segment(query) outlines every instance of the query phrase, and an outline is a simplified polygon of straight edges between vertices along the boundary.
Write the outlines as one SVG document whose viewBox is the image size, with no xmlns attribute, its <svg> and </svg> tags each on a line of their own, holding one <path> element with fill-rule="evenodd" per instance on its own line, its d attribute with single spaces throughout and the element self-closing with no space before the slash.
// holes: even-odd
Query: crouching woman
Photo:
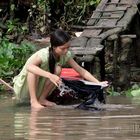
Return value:
<svg viewBox="0 0 140 140">
<path fill-rule="evenodd" d="M 70 36 L 64 31 L 60 29 L 56 29 L 53 33 L 50 34 L 50 42 L 51 46 L 46 48 L 41 49 L 35 53 L 28 59 L 20 73 L 15 77 L 13 81 L 14 83 L 14 89 L 16 97 L 16 99 L 20 101 L 21 102 L 30 102 L 32 108 L 42 108 L 45 106 L 52 106 L 56 105 L 55 103 L 47 100 L 47 96 L 49 96 L 55 87 L 59 85 L 61 81 L 60 75 L 62 67 L 66 64 L 70 66 L 75 70 L 85 79 L 89 81 L 102 84 L 106 84 L 108 82 L 106 81 L 100 82 L 91 74 L 86 70 L 76 63 L 70 51 L 69 50 L 70 46 L 69 42 L 70 40 Z"/>
</svg>

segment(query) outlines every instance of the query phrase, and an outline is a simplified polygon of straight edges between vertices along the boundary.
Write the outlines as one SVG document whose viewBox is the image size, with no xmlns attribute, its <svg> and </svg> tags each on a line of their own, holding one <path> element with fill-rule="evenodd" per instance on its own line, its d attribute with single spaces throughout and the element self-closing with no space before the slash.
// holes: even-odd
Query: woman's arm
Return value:
<svg viewBox="0 0 140 140">
<path fill-rule="evenodd" d="M 75 69 L 73 70 L 76 70 L 82 77 L 88 81 L 89 81 L 99 84 L 104 87 L 107 87 L 108 85 L 108 81 L 103 81 L 101 82 L 97 79 L 90 73 L 79 65 L 78 66 L 77 62 L 75 62 L 73 58 L 71 58 L 68 60 L 68 64 L 73 68 Z"/>
<path fill-rule="evenodd" d="M 78 66 L 77 62 L 74 62 L 76 61 L 72 58 L 71 57 L 68 61 L 68 64 L 75 70 L 85 79 L 92 82 L 99 83 L 100 83 L 98 79 L 97 79 L 90 73 L 79 65 Z"/>
<path fill-rule="evenodd" d="M 36 57 L 29 62 L 31 63 L 28 63 L 26 67 L 28 69 L 26 70 L 34 74 L 48 78 L 49 78 L 57 87 L 60 81 L 60 79 L 57 75 L 51 74 L 51 73 L 40 68 L 39 66 L 42 62 L 41 58 L 37 55 L 36 56 Z"/>
</svg>

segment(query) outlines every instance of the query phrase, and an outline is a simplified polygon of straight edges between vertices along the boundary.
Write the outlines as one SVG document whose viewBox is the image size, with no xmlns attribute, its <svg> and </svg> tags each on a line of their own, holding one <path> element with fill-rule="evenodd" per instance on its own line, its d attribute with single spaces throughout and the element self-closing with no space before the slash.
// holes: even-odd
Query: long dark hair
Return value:
<svg viewBox="0 0 140 140">
<path fill-rule="evenodd" d="M 66 43 L 70 40 L 70 35 L 64 31 L 60 29 L 58 29 L 56 30 L 50 34 L 50 39 L 51 47 L 49 49 L 49 68 L 51 73 L 54 73 L 56 60 L 55 60 L 53 52 L 53 48 L 64 45 Z"/>
</svg>

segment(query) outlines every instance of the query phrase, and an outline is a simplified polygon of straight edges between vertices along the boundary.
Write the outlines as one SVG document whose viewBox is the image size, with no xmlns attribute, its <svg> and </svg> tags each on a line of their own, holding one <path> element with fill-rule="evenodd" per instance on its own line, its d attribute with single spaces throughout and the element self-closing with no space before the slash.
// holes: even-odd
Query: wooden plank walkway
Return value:
<svg viewBox="0 0 140 140">
<path fill-rule="evenodd" d="M 100 4 L 98 5 L 96 9 L 93 13 L 91 17 L 87 23 L 87 26 L 81 28 L 85 29 L 84 30 L 80 37 L 78 37 L 72 40 L 71 43 L 73 53 L 79 57 L 80 54 L 82 58 L 78 60 L 89 62 L 93 60 L 94 56 L 95 55 L 105 47 L 102 45 L 102 41 L 112 34 L 116 33 L 116 34 L 126 30 L 133 17 L 137 12 L 138 10 L 137 6 L 140 2 L 140 0 L 101 0 Z M 90 60 L 89 58 L 90 55 Z"/>
</svg>

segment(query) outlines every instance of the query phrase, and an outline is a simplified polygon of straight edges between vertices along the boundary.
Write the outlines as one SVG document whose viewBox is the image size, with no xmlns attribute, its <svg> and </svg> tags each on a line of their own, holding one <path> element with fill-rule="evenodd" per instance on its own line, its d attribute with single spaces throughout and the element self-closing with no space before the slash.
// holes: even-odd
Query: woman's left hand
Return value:
<svg viewBox="0 0 140 140">
<path fill-rule="evenodd" d="M 99 83 L 101 84 L 100 85 L 103 87 L 108 87 L 109 85 L 108 81 L 103 81 Z"/>
</svg>

